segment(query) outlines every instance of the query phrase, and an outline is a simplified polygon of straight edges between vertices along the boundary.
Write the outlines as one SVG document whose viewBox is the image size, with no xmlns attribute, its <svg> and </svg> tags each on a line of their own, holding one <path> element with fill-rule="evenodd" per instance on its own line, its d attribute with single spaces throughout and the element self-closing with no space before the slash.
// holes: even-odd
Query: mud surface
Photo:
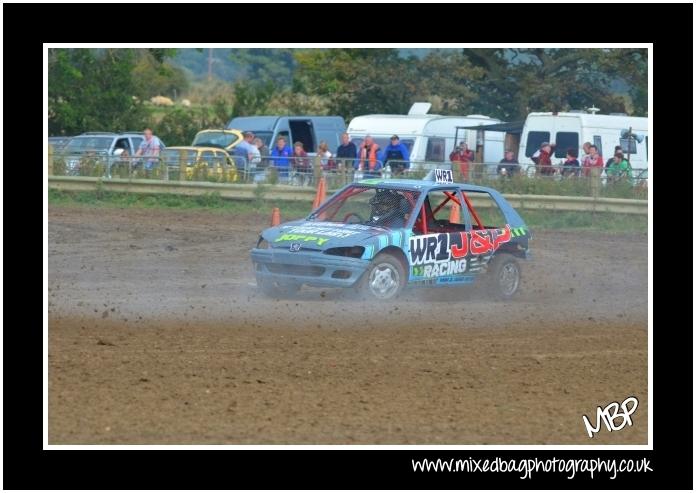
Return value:
<svg viewBox="0 0 696 493">
<path fill-rule="evenodd" d="M 523 264 L 523 289 L 512 303 L 489 301 L 474 288 L 409 290 L 399 301 L 385 304 L 364 303 L 345 291 L 306 288 L 291 299 L 275 300 L 257 294 L 248 254 L 269 218 L 200 211 L 175 211 L 51 206 L 49 210 L 49 444 L 372 444 L 647 444 L 647 257 L 647 236 L 568 232 L 536 232 L 532 245 L 535 260 Z M 596 408 L 633 395 L 641 401 L 630 426 L 614 433 L 604 429 L 589 440 L 581 417 L 586 413 L 594 424 Z"/>
</svg>

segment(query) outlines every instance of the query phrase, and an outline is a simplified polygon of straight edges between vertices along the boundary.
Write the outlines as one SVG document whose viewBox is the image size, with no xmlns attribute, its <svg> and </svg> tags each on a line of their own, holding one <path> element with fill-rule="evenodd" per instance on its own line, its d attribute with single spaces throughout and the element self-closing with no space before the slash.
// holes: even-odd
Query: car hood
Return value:
<svg viewBox="0 0 696 493">
<path fill-rule="evenodd" d="M 331 222 L 322 222 L 298 220 L 264 230 L 262 236 L 274 247 L 280 247 L 289 248 L 292 243 L 298 243 L 302 249 L 324 250 L 330 248 L 362 245 L 373 237 L 390 232 L 389 229 L 358 224 L 347 224 Z"/>
</svg>

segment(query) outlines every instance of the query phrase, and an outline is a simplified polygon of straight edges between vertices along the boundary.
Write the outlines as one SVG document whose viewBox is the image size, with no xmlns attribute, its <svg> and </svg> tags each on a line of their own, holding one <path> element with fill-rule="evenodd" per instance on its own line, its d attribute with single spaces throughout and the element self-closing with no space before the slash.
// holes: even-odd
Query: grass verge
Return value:
<svg viewBox="0 0 696 493">
<path fill-rule="evenodd" d="M 281 207 L 283 220 L 297 219 L 308 215 L 311 210 L 311 203 L 302 201 L 274 201 L 260 195 L 257 199 L 245 201 L 241 200 L 227 200 L 214 193 L 193 197 L 165 194 L 151 195 L 100 191 L 94 192 L 68 192 L 56 190 L 49 190 L 49 205 L 54 206 L 126 207 L 158 209 L 207 210 L 220 213 L 241 214 L 271 214 L 273 207 Z M 647 216 L 628 214 L 594 213 L 562 211 L 518 210 L 520 214 L 531 229 L 545 229 L 590 230 L 621 233 L 648 233 Z"/>
</svg>

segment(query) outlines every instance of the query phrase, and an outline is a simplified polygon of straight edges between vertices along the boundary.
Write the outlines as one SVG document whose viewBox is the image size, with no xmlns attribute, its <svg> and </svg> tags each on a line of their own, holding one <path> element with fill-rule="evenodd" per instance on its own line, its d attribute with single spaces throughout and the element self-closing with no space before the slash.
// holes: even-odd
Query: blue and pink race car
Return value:
<svg viewBox="0 0 696 493">
<path fill-rule="evenodd" d="M 476 282 L 483 284 L 496 299 L 510 299 L 519 289 L 521 277 L 519 260 L 528 258 L 530 232 L 522 219 L 502 195 L 493 189 L 453 182 L 450 170 L 434 170 L 425 180 L 369 179 L 355 182 L 342 188 L 303 220 L 292 221 L 264 230 L 251 254 L 258 286 L 266 295 L 277 296 L 291 293 L 303 286 L 356 288 L 372 298 L 386 300 L 395 299 L 407 285 L 451 286 Z"/>
</svg>

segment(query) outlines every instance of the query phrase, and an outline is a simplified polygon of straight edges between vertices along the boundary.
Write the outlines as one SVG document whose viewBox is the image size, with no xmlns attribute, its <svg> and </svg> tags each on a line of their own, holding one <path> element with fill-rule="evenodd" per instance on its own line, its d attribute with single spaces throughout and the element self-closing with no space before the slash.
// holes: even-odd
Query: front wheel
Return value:
<svg viewBox="0 0 696 493">
<path fill-rule="evenodd" d="M 406 270 L 402 262 L 394 256 L 389 254 L 379 254 L 374 259 L 365 273 L 363 277 L 362 288 L 363 295 L 371 299 L 386 300 L 391 300 L 395 298 L 400 294 L 407 282 Z"/>
<path fill-rule="evenodd" d="M 519 264 L 514 256 L 504 253 L 497 255 L 492 259 L 487 272 L 488 280 L 487 278 L 490 295 L 499 300 L 509 300 L 518 292 L 521 279 L 521 272 Z"/>
</svg>

